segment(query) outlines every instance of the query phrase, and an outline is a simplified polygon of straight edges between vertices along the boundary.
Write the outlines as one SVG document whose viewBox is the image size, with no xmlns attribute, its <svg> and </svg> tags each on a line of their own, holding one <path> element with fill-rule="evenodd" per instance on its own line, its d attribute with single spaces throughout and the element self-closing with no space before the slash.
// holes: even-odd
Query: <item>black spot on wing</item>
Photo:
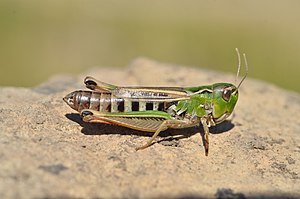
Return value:
<svg viewBox="0 0 300 199">
<path fill-rule="evenodd" d="M 124 100 L 120 100 L 119 102 L 118 100 L 118 111 L 123 112 L 124 112 Z"/>
<path fill-rule="evenodd" d="M 153 110 L 153 102 L 147 102 L 146 105 L 146 110 Z"/>
<path fill-rule="evenodd" d="M 158 111 L 164 111 L 165 107 L 165 106 L 164 102 L 160 102 L 158 107 Z"/>
<path fill-rule="evenodd" d="M 139 102 L 137 102 L 133 101 L 132 104 L 132 111 L 139 111 Z"/>
</svg>

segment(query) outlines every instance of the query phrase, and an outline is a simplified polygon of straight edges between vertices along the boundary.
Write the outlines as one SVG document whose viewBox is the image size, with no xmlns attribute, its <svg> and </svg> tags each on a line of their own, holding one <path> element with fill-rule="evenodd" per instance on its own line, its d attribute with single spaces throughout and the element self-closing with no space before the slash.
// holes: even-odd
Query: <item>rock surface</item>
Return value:
<svg viewBox="0 0 300 199">
<path fill-rule="evenodd" d="M 216 82 L 234 82 L 235 76 L 210 71 L 164 64 L 141 58 L 132 63 L 126 69 L 96 68 L 77 77 L 68 75 L 57 76 L 37 87 L 31 89 L 4 87 L 0 88 L 0 198 L 204 198 L 208 197 L 225 198 L 277 197 L 290 198 L 300 198 L 300 96 L 278 88 L 272 85 L 247 78 L 240 90 L 240 98 L 235 110 L 232 120 L 223 123 L 211 129 L 210 142 L 210 152 L 208 158 L 204 154 L 203 144 L 197 128 L 191 128 L 179 130 L 168 130 L 162 133 L 157 143 L 146 149 L 136 152 L 134 148 L 146 142 L 151 134 L 120 127 L 100 124 L 87 124 L 81 121 L 80 116 L 63 102 L 62 97 L 73 90 L 84 89 L 82 81 L 86 75 L 90 75 L 102 81 L 118 85 L 177 86 L 192 86 L 208 84 Z"/>
</svg>

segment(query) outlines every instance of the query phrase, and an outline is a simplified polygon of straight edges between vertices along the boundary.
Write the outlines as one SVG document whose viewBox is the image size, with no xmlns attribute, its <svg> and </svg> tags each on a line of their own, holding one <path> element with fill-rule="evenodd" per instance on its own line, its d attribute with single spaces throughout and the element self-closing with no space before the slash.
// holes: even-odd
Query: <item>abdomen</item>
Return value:
<svg viewBox="0 0 300 199">
<path fill-rule="evenodd" d="M 84 91 L 81 90 L 72 92 L 67 96 L 72 95 L 73 101 L 73 105 L 67 102 L 71 108 L 79 112 L 84 109 L 89 109 L 98 111 L 103 112 L 123 112 L 140 111 L 153 110 L 166 111 L 171 104 L 171 103 L 160 101 L 151 101 L 151 99 L 144 101 L 137 100 L 129 98 L 118 98 L 110 92 L 104 92 Z"/>
</svg>

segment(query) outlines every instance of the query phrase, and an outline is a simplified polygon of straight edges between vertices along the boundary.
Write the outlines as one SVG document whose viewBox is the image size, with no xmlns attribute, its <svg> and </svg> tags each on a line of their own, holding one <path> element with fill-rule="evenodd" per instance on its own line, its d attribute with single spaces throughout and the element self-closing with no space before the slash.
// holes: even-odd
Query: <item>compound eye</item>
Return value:
<svg viewBox="0 0 300 199">
<path fill-rule="evenodd" d="M 223 99 L 228 102 L 232 93 L 232 89 L 226 88 L 225 88 L 222 94 Z"/>
</svg>

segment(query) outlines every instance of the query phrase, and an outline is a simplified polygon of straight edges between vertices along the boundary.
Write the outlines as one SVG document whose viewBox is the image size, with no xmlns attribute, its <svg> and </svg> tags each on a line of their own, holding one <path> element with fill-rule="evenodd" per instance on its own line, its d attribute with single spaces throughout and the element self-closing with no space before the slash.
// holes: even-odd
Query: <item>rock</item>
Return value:
<svg viewBox="0 0 300 199">
<path fill-rule="evenodd" d="M 79 76 L 62 75 L 55 77 L 35 88 L 22 88 L 4 87 L 0 88 L 0 161 L 0 198 L 191 198 L 222 197 L 236 198 L 261 197 L 296 198 L 300 197 L 300 96 L 264 82 L 247 78 L 240 89 L 240 98 L 232 118 L 215 127 L 211 128 L 209 156 L 205 156 L 202 141 L 197 128 L 191 128 L 179 130 L 169 130 L 161 134 L 156 143 L 147 149 L 136 152 L 135 147 L 145 143 L 151 134 L 120 127 L 98 124 L 88 124 L 83 122 L 77 113 L 67 106 L 62 99 L 69 92 L 84 88 L 82 81 L 85 76 L 90 75 L 102 81 L 118 85 L 177 86 L 192 86 L 208 84 L 216 82 L 234 82 L 235 76 L 206 70 L 164 64 L 140 57 L 125 69 L 95 68 Z"/>
</svg>

